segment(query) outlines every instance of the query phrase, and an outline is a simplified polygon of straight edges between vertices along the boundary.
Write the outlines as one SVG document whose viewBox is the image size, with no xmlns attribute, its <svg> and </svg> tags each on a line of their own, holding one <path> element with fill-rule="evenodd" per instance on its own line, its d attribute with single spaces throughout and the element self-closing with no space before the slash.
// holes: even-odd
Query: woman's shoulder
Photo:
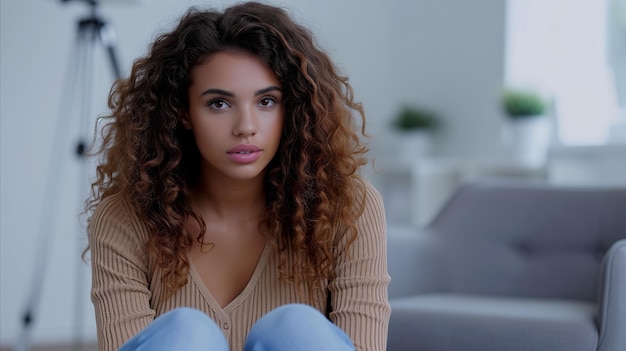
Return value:
<svg viewBox="0 0 626 351">
<path fill-rule="evenodd" d="M 91 215 L 92 220 L 97 219 L 129 220 L 130 220 L 134 212 L 130 203 L 125 197 L 120 194 L 115 194 L 102 197 L 94 209 L 92 216 Z"/>
<path fill-rule="evenodd" d="M 123 233 L 133 232 L 135 237 L 139 239 L 146 234 L 146 230 L 129 200 L 121 194 L 114 194 L 102 198 L 95 208 L 89 220 L 89 230 L 90 236 L 96 235 L 100 236 L 113 237 L 117 236 Z"/>
<path fill-rule="evenodd" d="M 377 201 L 381 201 L 382 203 L 382 197 L 378 189 L 366 178 L 363 179 L 364 188 L 366 193 L 366 197 Z"/>
<path fill-rule="evenodd" d="M 368 237 L 372 238 L 377 237 L 384 237 L 386 234 L 386 217 L 383 199 L 380 193 L 372 183 L 368 180 L 364 178 L 362 187 L 363 195 L 361 196 L 362 202 L 362 206 L 359 206 L 361 210 L 356 222 L 357 231 L 361 237 Z"/>
<path fill-rule="evenodd" d="M 364 208 L 365 212 L 372 211 L 384 211 L 384 205 L 382 196 L 378 189 L 367 179 L 363 179 L 364 203 Z"/>
</svg>

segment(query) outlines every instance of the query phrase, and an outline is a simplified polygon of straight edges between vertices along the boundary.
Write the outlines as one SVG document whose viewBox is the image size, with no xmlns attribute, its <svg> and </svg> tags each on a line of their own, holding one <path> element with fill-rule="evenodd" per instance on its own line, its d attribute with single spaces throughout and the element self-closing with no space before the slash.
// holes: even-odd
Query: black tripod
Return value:
<svg viewBox="0 0 626 351">
<path fill-rule="evenodd" d="M 80 103 L 79 110 L 81 118 L 80 129 L 84 134 L 77 142 L 75 148 L 76 155 L 82 162 L 86 161 L 85 153 L 87 144 L 85 136 L 91 131 L 84 119 L 91 115 L 90 105 L 91 105 L 94 69 L 94 53 L 99 44 L 104 49 L 112 70 L 114 80 L 121 77 L 121 73 L 115 47 L 115 34 L 110 26 L 98 14 L 98 0 L 60 0 L 64 3 L 80 1 L 89 5 L 89 15 L 79 20 L 77 24 L 77 34 L 72 54 L 68 63 L 67 74 L 61 102 L 61 110 L 55 127 L 53 153 L 64 148 L 64 141 L 68 140 L 67 133 L 71 124 L 68 119 L 74 114 L 69 112 L 72 103 Z M 56 158 L 50 156 L 49 170 L 40 221 L 36 252 L 36 260 L 27 302 L 22 318 L 22 331 L 15 350 L 20 351 L 26 351 L 31 349 L 32 329 L 34 325 L 41 295 L 46 266 L 50 252 L 50 241 L 57 217 L 55 210 L 60 206 L 54 206 L 57 200 L 61 173 L 65 168 Z M 80 287 L 84 285 L 82 267 L 78 267 L 76 277 L 77 293 L 74 312 L 75 334 L 74 350 L 79 350 L 82 346 L 82 317 L 83 313 Z M 83 171 L 81 177 L 81 189 L 87 189 L 87 173 Z M 80 231 L 84 233 L 84 225 L 80 225 Z M 84 201 L 83 192 L 80 192 L 83 202 Z"/>
</svg>

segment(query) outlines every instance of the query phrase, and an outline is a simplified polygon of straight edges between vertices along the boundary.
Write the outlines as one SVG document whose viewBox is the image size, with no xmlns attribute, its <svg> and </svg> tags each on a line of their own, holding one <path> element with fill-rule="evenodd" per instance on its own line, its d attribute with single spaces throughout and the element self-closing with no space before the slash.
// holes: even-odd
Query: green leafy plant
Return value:
<svg viewBox="0 0 626 351">
<path fill-rule="evenodd" d="M 513 119 L 533 117 L 542 115 L 546 108 L 546 102 L 539 94 L 529 90 L 511 89 L 506 89 L 503 95 L 502 101 L 504 110 L 507 115 Z"/>
<path fill-rule="evenodd" d="M 422 130 L 431 130 L 437 127 L 438 123 L 438 117 L 434 112 L 418 108 L 414 106 L 405 105 L 398 111 L 393 121 L 393 127 L 401 131 Z"/>
</svg>

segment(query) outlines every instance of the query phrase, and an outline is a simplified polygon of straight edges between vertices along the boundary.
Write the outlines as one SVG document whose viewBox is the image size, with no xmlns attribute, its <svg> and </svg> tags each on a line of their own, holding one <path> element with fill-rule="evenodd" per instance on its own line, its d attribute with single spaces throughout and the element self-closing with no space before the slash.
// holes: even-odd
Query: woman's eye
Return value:
<svg viewBox="0 0 626 351">
<path fill-rule="evenodd" d="M 259 103 L 262 107 L 270 107 L 274 106 L 277 102 L 275 98 L 271 97 L 265 97 L 261 99 Z"/>
<path fill-rule="evenodd" d="M 213 100 L 208 103 L 208 105 L 211 109 L 218 110 L 222 110 L 228 108 L 229 106 L 227 102 L 223 100 L 219 99 L 215 100 Z"/>
</svg>

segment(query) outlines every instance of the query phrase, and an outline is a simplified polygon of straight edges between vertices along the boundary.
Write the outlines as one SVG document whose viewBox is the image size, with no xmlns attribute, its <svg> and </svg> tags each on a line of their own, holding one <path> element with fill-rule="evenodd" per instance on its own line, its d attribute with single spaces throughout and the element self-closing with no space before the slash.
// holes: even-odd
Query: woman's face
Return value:
<svg viewBox="0 0 626 351">
<path fill-rule="evenodd" d="M 213 54 L 200 64 L 193 68 L 191 74 L 191 85 L 188 90 L 189 106 L 188 117 L 183 120 L 184 127 L 192 130 L 202 158 L 202 178 L 207 179 L 224 176 L 236 180 L 247 180 L 262 176 L 266 167 L 275 155 L 280 142 L 284 119 L 283 96 L 280 83 L 272 70 L 256 57 L 246 53 L 234 51 L 224 51 Z"/>
</svg>

